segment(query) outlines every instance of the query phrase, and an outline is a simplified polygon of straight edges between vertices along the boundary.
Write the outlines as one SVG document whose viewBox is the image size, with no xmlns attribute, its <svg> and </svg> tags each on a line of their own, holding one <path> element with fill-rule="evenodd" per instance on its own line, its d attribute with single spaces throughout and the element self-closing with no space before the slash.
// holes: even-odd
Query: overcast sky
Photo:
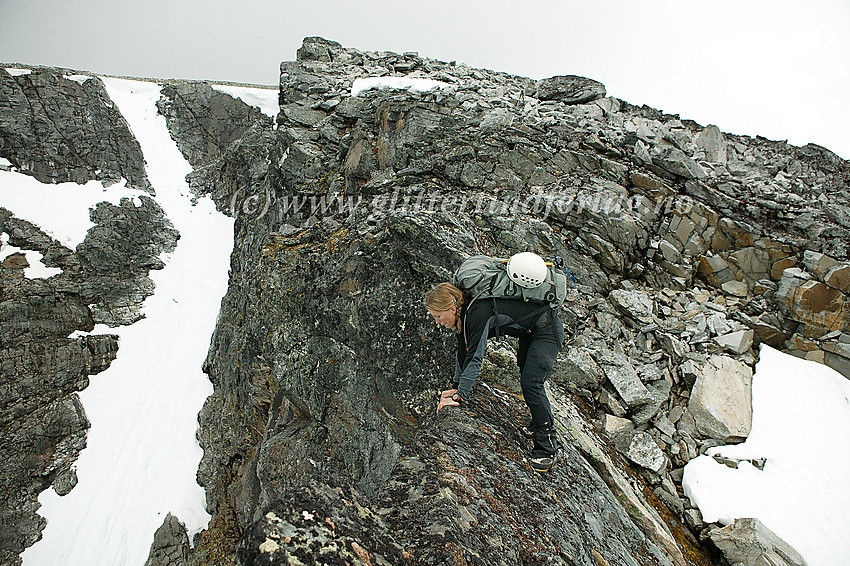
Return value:
<svg viewBox="0 0 850 566">
<path fill-rule="evenodd" d="M 536 78 L 574 73 L 604 82 L 609 94 L 638 105 L 643 104 L 736 134 L 759 135 L 801 146 L 813 141 L 850 160 L 850 2 L 846 0 L 605 0 L 445 1 L 415 2 L 379 0 L 287 2 L 283 0 L 148 0 L 140 3 L 109 0 L 0 0 L 0 62 L 64 67 L 101 73 L 162 78 L 182 78 L 277 84 L 280 60 L 293 60 L 303 37 L 318 35 L 364 51 L 415 51 L 424 56 Z"/>
</svg>

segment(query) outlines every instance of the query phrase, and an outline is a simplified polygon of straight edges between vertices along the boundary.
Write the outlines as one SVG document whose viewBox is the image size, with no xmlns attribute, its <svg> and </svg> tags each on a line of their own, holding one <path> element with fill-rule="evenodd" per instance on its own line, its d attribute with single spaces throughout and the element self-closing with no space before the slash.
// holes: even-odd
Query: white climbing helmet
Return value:
<svg viewBox="0 0 850 566">
<path fill-rule="evenodd" d="M 514 255 L 508 260 L 507 267 L 507 271 L 509 278 L 520 286 L 526 288 L 535 288 L 541 285 L 545 281 L 548 269 L 544 260 L 537 254 L 530 252 L 522 252 Z"/>
</svg>

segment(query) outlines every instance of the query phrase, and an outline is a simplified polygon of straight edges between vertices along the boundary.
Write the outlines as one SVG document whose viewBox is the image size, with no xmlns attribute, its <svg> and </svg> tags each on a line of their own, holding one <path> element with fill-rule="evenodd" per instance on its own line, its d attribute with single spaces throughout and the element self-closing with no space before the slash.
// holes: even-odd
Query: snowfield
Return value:
<svg viewBox="0 0 850 566">
<path fill-rule="evenodd" d="M 753 379 L 753 416 L 751 432 L 745 443 L 714 448 L 686 464 L 683 484 L 686 494 L 698 506 L 706 522 L 732 523 L 736 518 L 756 518 L 797 550 L 811 566 L 833 566 L 850 564 L 850 513 L 850 483 L 847 479 L 850 468 L 850 381 L 834 370 L 822 364 L 797 358 L 763 345 Z M 713 454 L 741 461 L 736 470 L 714 460 Z M 750 462 L 766 459 L 763 471 Z"/>
</svg>

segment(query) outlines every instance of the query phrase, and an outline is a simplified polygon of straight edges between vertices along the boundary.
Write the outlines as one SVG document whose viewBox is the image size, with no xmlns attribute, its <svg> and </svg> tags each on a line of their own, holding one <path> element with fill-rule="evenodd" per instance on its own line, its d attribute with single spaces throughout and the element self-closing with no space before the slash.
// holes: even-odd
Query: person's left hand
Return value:
<svg viewBox="0 0 850 566">
<path fill-rule="evenodd" d="M 440 400 L 437 407 L 437 414 L 443 407 L 450 406 L 460 406 L 460 404 L 452 399 L 452 395 L 454 395 L 457 391 L 457 389 L 451 389 L 442 392 Z"/>
</svg>

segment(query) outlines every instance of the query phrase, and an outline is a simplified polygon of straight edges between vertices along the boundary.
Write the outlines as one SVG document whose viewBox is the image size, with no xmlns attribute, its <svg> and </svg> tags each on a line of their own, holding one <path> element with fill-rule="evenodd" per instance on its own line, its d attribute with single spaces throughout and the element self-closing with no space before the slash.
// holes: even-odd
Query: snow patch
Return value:
<svg viewBox="0 0 850 566">
<path fill-rule="evenodd" d="M 40 252 L 32 250 L 24 250 L 8 244 L 9 238 L 8 234 L 4 233 L 0 233 L 0 263 L 9 256 L 15 253 L 20 253 L 24 254 L 29 265 L 24 271 L 24 277 L 29 279 L 46 278 L 62 273 L 62 269 L 58 268 L 48 267 L 42 263 L 43 256 Z"/>
<path fill-rule="evenodd" d="M 425 92 L 437 89 L 450 90 L 454 90 L 454 86 L 447 83 L 430 79 L 405 77 L 370 77 L 355 79 L 352 85 L 351 95 L 356 96 L 365 91 L 372 89 L 383 89 L 387 88 L 409 90 L 415 92 Z"/>
<path fill-rule="evenodd" d="M 850 381 L 829 367 L 810 361 L 803 360 L 762 345 L 753 380 L 753 416 L 751 433 L 743 444 L 714 448 L 687 464 L 684 471 L 683 485 L 686 494 L 699 508 L 706 522 L 732 523 L 736 518 L 757 518 L 800 553 L 811 566 L 830 566 L 850 563 L 850 542 L 846 535 L 850 530 L 850 484 L 847 480 L 847 471 L 850 467 L 850 444 L 847 440 L 847 432 L 850 428 Z M 713 454 L 740 461 L 736 470 L 716 461 Z M 749 461 L 766 459 L 762 471 Z"/>
<path fill-rule="evenodd" d="M 275 118 L 279 112 L 279 93 L 278 89 L 270 89 L 251 87 L 241 87 L 229 85 L 225 85 L 211 84 L 212 88 L 226 94 L 239 99 L 251 106 L 259 108 L 263 113 L 273 118 Z"/>
<path fill-rule="evenodd" d="M 29 74 L 32 72 L 30 69 L 20 68 L 4 68 L 8 73 L 13 76 L 20 76 Z"/>
<path fill-rule="evenodd" d="M 64 78 L 77 82 L 80 84 L 82 84 L 93 77 L 89 76 L 91 75 L 76 74 L 72 75 L 65 75 Z"/>
<path fill-rule="evenodd" d="M 70 182 L 55 184 L 44 184 L 31 176 L 13 171 L 0 171 L 0 205 L 9 210 L 17 217 L 28 221 L 38 226 L 45 232 L 73 251 L 85 238 L 88 230 L 95 225 L 90 219 L 90 211 L 97 203 L 106 202 L 118 205 L 123 198 L 135 198 L 148 193 L 126 186 L 126 180 L 107 187 L 101 182 L 93 180 L 83 185 Z"/>
</svg>

